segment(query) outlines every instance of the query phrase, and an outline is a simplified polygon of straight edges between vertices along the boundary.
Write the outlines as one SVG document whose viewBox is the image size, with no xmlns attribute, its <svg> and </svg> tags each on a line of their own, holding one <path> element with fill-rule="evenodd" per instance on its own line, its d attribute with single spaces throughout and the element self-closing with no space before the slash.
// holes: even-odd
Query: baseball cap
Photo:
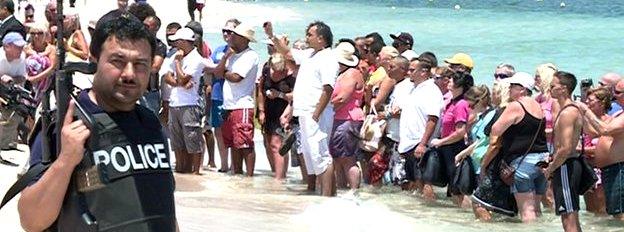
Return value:
<svg viewBox="0 0 624 232">
<path fill-rule="evenodd" d="M 445 59 L 444 61 L 449 64 L 460 64 L 465 66 L 471 69 L 475 66 L 474 65 L 472 58 L 467 54 L 463 53 L 458 53 L 449 58 L 450 59 Z"/>
<path fill-rule="evenodd" d="M 520 85 L 527 89 L 531 90 L 534 88 L 535 84 L 534 77 L 528 73 L 524 72 L 517 72 L 511 77 L 503 80 L 506 82 L 510 84 L 515 84 Z"/>
<path fill-rule="evenodd" d="M 412 35 L 406 32 L 401 32 L 398 35 L 394 34 L 390 34 L 390 37 L 395 40 L 398 40 L 409 45 L 413 45 L 413 39 Z"/>
<path fill-rule="evenodd" d="M 169 38 L 168 39 L 172 41 L 181 40 L 194 41 L 195 39 L 195 34 L 193 30 L 189 28 L 185 27 L 180 29 L 173 35 L 169 36 Z"/>
<path fill-rule="evenodd" d="M 11 44 L 21 47 L 25 46 L 27 44 L 25 40 L 23 39 L 22 35 L 16 32 L 8 32 L 4 37 L 2 41 L 3 45 Z"/>
</svg>

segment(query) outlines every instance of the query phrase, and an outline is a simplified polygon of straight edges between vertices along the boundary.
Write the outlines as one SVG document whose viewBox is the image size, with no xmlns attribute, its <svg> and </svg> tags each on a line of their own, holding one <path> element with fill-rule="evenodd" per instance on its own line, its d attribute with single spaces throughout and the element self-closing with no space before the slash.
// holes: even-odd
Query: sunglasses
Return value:
<svg viewBox="0 0 624 232">
<path fill-rule="evenodd" d="M 40 35 L 44 34 L 44 33 L 40 31 L 38 32 L 30 32 L 31 35 Z"/>
<path fill-rule="evenodd" d="M 440 80 L 445 78 L 445 77 L 441 75 L 436 74 L 434 75 L 433 76 L 435 80 Z"/>
<path fill-rule="evenodd" d="M 613 91 L 614 95 L 619 95 L 623 93 L 624 93 L 624 90 L 620 91 L 614 88 Z"/>
<path fill-rule="evenodd" d="M 225 35 L 233 34 L 231 33 L 234 31 L 229 30 L 222 30 L 222 34 Z"/>
<path fill-rule="evenodd" d="M 498 79 L 505 79 L 510 77 L 509 75 L 502 73 L 496 73 L 498 74 L 494 74 L 494 77 Z"/>
</svg>

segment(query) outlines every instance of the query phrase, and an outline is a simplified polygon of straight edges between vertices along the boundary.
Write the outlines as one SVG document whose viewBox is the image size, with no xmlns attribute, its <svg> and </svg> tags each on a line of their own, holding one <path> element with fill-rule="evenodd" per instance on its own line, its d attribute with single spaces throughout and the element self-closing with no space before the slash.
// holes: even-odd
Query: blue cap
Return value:
<svg viewBox="0 0 624 232">
<path fill-rule="evenodd" d="M 22 47 L 26 45 L 27 44 L 25 40 L 23 39 L 22 35 L 16 32 L 8 32 L 4 37 L 2 41 L 3 45 L 10 44 L 12 43 L 13 44 L 19 47 Z"/>
</svg>

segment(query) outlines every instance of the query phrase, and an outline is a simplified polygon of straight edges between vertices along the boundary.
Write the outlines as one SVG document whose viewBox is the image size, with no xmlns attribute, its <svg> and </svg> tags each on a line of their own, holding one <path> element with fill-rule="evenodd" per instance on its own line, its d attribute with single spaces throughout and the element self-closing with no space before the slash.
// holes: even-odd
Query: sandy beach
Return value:
<svg viewBox="0 0 624 232">
<path fill-rule="evenodd" d="M 228 225 L 235 225 L 235 222 L 226 220 L 215 223 L 206 223 L 205 219 L 211 215 L 223 214 L 225 210 L 205 210 L 211 205 L 197 204 L 195 197 L 201 196 L 212 195 L 217 202 L 223 200 L 217 197 L 222 194 L 207 194 L 212 191 L 227 192 L 227 189 L 222 191 L 221 186 L 209 185 L 211 180 L 224 178 L 225 174 L 217 174 L 215 170 L 205 171 L 203 176 L 176 175 L 177 186 L 176 197 L 176 209 L 181 231 L 214 231 L 227 228 Z M 253 9 L 242 4 L 222 1 L 207 1 L 204 16 L 203 24 L 206 32 L 218 31 L 225 20 L 234 16 L 247 15 L 247 17 L 269 17 L 269 10 L 261 14 L 251 13 Z M 169 23 L 174 21 L 184 24 L 190 20 L 186 6 L 186 2 L 169 0 L 150 0 L 149 2 L 154 8 L 162 21 L 162 26 L 158 36 L 164 40 L 164 27 Z M 5 159 L 20 165 L 20 167 L 15 167 L 0 165 L 0 195 L 2 196 L 16 180 L 17 174 L 27 162 L 29 151 L 26 145 L 21 144 L 18 148 L 22 151 L 1 151 L 0 155 Z M 86 28 L 89 20 L 96 20 L 102 15 L 116 8 L 116 1 L 110 0 L 76 0 L 76 9 L 71 9 L 66 1 L 64 10 L 78 12 L 80 16 L 82 27 Z M 0 211 L 0 222 L 3 231 L 23 231 L 20 225 L 17 209 L 17 196 Z M 270 175 L 270 169 L 262 145 L 261 135 L 256 134 L 256 144 L 261 145 L 257 149 L 258 157 L 255 170 L 261 175 Z M 36 12 L 35 20 L 46 21 L 43 13 L 47 0 L 31 0 Z M 207 9 L 230 9 L 217 14 L 207 13 Z M 298 169 L 291 169 L 290 176 L 299 176 Z M 16 17 L 23 20 L 23 13 L 16 10 Z M 208 189 L 204 186 L 213 186 Z M 89 33 L 84 33 L 87 38 Z M 217 153 L 217 164 L 219 162 Z"/>
<path fill-rule="evenodd" d="M 458 209 L 445 196 L 446 189 L 436 188 L 436 194 L 440 200 L 434 204 L 427 203 L 415 194 L 400 190 L 395 186 L 385 186 L 380 189 L 365 185 L 356 196 L 346 194 L 346 190 L 340 190 L 336 198 L 324 198 L 314 194 L 306 193 L 298 167 L 289 167 L 286 181 L 278 182 L 273 180 L 260 132 L 256 130 L 255 137 L 256 165 L 255 178 L 218 173 L 215 169 L 203 171 L 203 175 L 175 174 L 176 182 L 175 200 L 177 217 L 181 231 L 379 231 L 463 231 L 561 231 L 559 219 L 552 211 L 546 211 L 537 223 L 525 225 L 520 223 L 519 219 L 495 216 L 493 223 L 477 223 L 470 209 Z M 291 39 L 303 37 L 303 29 L 308 22 L 319 18 L 330 23 L 335 30 L 335 38 L 356 36 L 378 30 L 387 36 L 389 30 L 403 30 L 422 31 L 436 29 L 419 35 L 416 51 L 431 49 L 442 58 L 458 49 L 467 49 L 481 59 L 477 70 L 480 78 L 491 79 L 491 70 L 500 60 L 509 58 L 490 51 L 486 48 L 457 43 L 458 39 L 451 36 L 460 30 L 448 25 L 453 17 L 469 18 L 469 14 L 483 16 L 470 10 L 448 12 L 438 9 L 397 9 L 393 6 L 368 5 L 355 1 L 342 2 L 322 1 L 312 3 L 307 1 L 286 1 L 261 3 L 207 0 L 203 15 L 204 38 L 213 48 L 222 43 L 220 31 L 223 24 L 227 19 L 236 18 L 256 26 L 256 38 L 259 42 L 265 38 L 261 28 L 261 23 L 270 20 L 280 27 L 279 33 L 288 33 Z M 190 20 L 185 0 L 148 0 L 163 22 L 157 37 L 165 41 L 164 27 L 171 22 L 178 22 L 183 25 Z M 21 144 L 18 148 L 22 151 L 0 151 L 0 156 L 21 166 L 16 168 L 0 164 L 0 195 L 4 195 L 7 189 L 15 182 L 17 174 L 28 159 L 28 146 Z M 96 20 L 102 15 L 116 8 L 116 0 L 76 0 L 76 9 L 68 9 L 69 4 L 65 3 L 66 10 L 76 12 L 80 15 L 82 28 L 86 30 L 89 21 Z M 581 221 L 584 231 L 622 231 L 622 225 L 583 211 Z M 0 211 L 0 223 L 3 231 L 22 231 L 17 210 L 17 197 Z M 478 45 L 504 49 L 515 57 L 511 60 L 529 57 L 518 50 L 534 51 L 532 47 L 515 46 L 524 43 L 523 37 L 518 36 L 505 40 L 505 46 L 492 46 L 495 40 L 477 41 Z M 35 20 L 45 21 L 43 14 L 47 0 L 29 0 L 35 7 Z M 407 17 L 422 17 L 431 14 L 422 29 L 407 22 L 421 22 Z M 359 17 L 367 15 L 369 21 L 355 27 L 348 16 Z M 517 62 L 523 70 L 533 70 L 536 59 L 529 62 Z M 482 27 L 493 22 L 472 19 L 473 27 Z M 250 45 L 260 53 L 264 53 L 263 42 Z M 540 57 L 564 58 L 550 54 L 540 54 Z M 621 64 L 621 58 L 615 56 L 610 62 Z M 494 15 L 499 20 L 522 21 Z M 16 12 L 16 17 L 23 20 L 23 12 Z M 547 43 L 566 44 L 557 40 L 543 42 Z M 430 41 L 443 41 L 434 47 Z M 219 155 L 215 153 L 216 163 L 220 164 Z M 480 31 L 471 27 L 465 27 L 476 33 Z M 405 21 L 389 20 L 404 17 Z M 404 11 L 398 16 L 392 12 Z M 482 37 L 471 34 L 465 37 Z M 447 42 L 443 36 L 451 37 Z M 505 47 L 508 43 L 513 49 Z M 558 52 L 563 56 L 569 54 Z"/>
</svg>

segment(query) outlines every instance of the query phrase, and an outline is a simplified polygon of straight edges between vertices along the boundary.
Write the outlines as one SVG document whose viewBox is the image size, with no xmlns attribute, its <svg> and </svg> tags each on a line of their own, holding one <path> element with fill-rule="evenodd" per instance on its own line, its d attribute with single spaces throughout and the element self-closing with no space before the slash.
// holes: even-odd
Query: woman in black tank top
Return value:
<svg viewBox="0 0 624 232">
<path fill-rule="evenodd" d="M 295 75 L 293 70 L 281 54 L 276 53 L 272 55 L 268 62 L 264 65 L 258 91 L 258 118 L 262 128 L 267 155 L 272 171 L 275 172 L 275 178 L 280 180 L 285 178 L 288 165 L 288 156 L 282 156 L 278 153 L 282 142 L 281 136 L 277 132 L 281 129 L 280 118 L 292 98 L 290 95 L 293 90 L 295 82 Z"/>
<path fill-rule="evenodd" d="M 541 212 L 538 204 L 546 191 L 547 181 L 540 168 L 535 164 L 548 158 L 548 151 L 545 130 L 545 122 L 543 113 L 537 101 L 530 97 L 534 84 L 533 77 L 526 73 L 521 72 L 508 79 L 510 98 L 513 102 L 509 104 L 500 117 L 494 124 L 490 136 L 490 145 L 482 162 L 482 170 L 494 170 L 493 178 L 500 179 L 499 172 L 501 163 L 505 163 L 515 169 L 514 182 L 509 187 L 514 197 L 523 222 L 534 221 Z"/>
</svg>

